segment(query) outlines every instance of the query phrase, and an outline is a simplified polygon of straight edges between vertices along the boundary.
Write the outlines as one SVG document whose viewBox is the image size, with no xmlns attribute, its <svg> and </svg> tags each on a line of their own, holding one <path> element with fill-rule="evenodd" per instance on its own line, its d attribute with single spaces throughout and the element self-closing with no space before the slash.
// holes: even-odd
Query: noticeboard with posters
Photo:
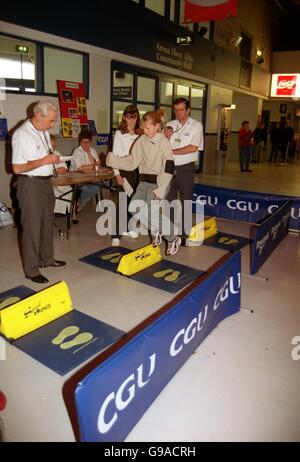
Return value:
<svg viewBox="0 0 300 462">
<path fill-rule="evenodd" d="M 81 130 L 88 126 L 88 119 L 84 86 L 82 83 L 62 80 L 57 80 L 61 118 L 62 134 L 64 138 L 76 138 Z"/>
</svg>

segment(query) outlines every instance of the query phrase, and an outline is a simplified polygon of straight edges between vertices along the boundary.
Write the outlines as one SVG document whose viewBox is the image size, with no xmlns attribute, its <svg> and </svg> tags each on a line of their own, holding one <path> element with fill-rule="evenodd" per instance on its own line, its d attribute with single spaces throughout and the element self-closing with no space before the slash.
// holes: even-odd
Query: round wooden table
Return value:
<svg viewBox="0 0 300 462">
<path fill-rule="evenodd" d="M 68 238 L 72 223 L 78 223 L 76 215 L 75 199 L 76 195 L 76 190 L 79 185 L 90 183 L 102 183 L 109 180 L 113 179 L 115 176 L 113 170 L 109 168 L 104 167 L 100 167 L 97 172 L 85 172 L 71 171 L 61 174 L 59 174 L 51 179 L 53 186 L 72 186 L 72 196 L 71 200 L 64 198 L 65 195 L 69 194 L 69 192 L 62 194 L 56 198 L 71 204 L 70 212 L 67 212 L 66 216 L 67 218 L 67 240 Z M 100 188 L 100 195 L 102 200 L 102 192 Z"/>
</svg>

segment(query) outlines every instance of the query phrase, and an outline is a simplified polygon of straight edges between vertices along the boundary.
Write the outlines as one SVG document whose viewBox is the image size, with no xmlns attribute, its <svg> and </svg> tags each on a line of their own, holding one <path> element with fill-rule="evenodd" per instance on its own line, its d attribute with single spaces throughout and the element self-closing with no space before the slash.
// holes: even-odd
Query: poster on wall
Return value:
<svg viewBox="0 0 300 462">
<path fill-rule="evenodd" d="M 62 134 L 64 138 L 76 138 L 81 130 L 88 129 L 88 120 L 84 85 L 81 83 L 61 80 L 57 80 L 61 118 Z"/>
</svg>

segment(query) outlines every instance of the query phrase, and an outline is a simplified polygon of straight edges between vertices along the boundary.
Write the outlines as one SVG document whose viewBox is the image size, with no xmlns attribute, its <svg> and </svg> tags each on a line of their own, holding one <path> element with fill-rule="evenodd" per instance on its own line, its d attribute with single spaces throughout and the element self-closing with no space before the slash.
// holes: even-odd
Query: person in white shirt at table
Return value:
<svg viewBox="0 0 300 462">
<path fill-rule="evenodd" d="M 70 171 L 91 172 L 96 170 L 97 166 L 100 166 L 100 161 L 96 150 L 91 146 L 92 140 L 92 135 L 88 130 L 80 132 L 78 138 L 79 146 L 73 150 L 71 164 L 69 169 Z M 82 184 L 78 189 L 80 192 L 80 196 L 77 202 L 76 213 L 79 213 L 90 199 L 100 192 L 101 187 L 100 184 L 94 183 Z"/>
</svg>

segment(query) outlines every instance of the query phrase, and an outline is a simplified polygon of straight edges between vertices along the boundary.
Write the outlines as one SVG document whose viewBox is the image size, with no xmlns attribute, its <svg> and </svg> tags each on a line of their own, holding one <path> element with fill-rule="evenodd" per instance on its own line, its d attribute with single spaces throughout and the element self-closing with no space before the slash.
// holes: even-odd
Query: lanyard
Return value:
<svg viewBox="0 0 300 462">
<path fill-rule="evenodd" d="M 91 165 L 95 164 L 96 160 L 89 151 L 85 151 L 82 147 L 81 145 L 80 147 L 84 155 L 85 161 L 87 162 L 86 165 Z"/>
<path fill-rule="evenodd" d="M 178 128 L 178 124 L 176 129 L 173 133 L 174 136 L 177 132 L 179 134 L 175 137 L 174 141 L 177 142 L 181 143 L 182 134 L 184 130 L 190 123 L 190 118 L 189 118 L 186 123 L 182 126 Z"/>
<path fill-rule="evenodd" d="M 46 137 L 44 132 L 41 133 L 43 133 L 43 137 L 42 137 L 40 132 L 35 126 L 31 120 L 30 121 L 30 122 L 33 127 L 35 131 L 38 135 L 44 147 L 45 148 L 47 153 L 53 154 L 53 150 L 51 146 L 49 146 L 48 141 Z"/>
</svg>

